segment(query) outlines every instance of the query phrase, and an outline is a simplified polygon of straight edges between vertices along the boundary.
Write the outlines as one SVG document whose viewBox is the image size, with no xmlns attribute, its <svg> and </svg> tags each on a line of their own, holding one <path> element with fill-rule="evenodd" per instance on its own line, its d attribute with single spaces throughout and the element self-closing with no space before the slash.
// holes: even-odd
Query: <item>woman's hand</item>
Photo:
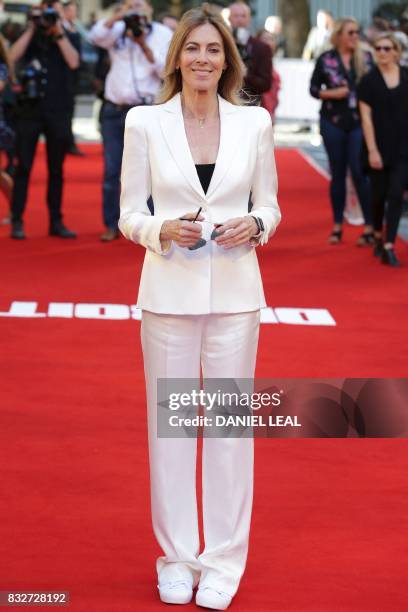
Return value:
<svg viewBox="0 0 408 612">
<path fill-rule="evenodd" d="M 325 100 L 330 99 L 341 100 L 349 97 L 350 91 L 348 85 L 344 85 L 336 88 L 331 89 L 321 90 L 320 95 L 321 99 Z"/>
<path fill-rule="evenodd" d="M 369 162 L 370 166 L 372 169 L 381 170 L 383 167 L 383 161 L 381 156 L 378 150 L 377 149 L 369 152 Z"/>
<path fill-rule="evenodd" d="M 183 248 L 187 248 L 196 244 L 201 237 L 202 229 L 200 223 L 192 223 L 196 216 L 196 213 L 186 213 L 183 217 L 183 219 L 167 220 L 163 222 L 160 233 L 160 241 L 169 241 L 173 240 L 177 245 Z M 203 221 L 204 218 L 201 214 L 197 219 L 197 221 Z"/>
<path fill-rule="evenodd" d="M 230 219 L 217 228 L 217 230 L 220 234 L 215 240 L 218 245 L 226 249 L 230 249 L 249 242 L 251 238 L 259 233 L 258 226 L 255 220 L 252 216 L 248 215 L 248 216 Z"/>
</svg>

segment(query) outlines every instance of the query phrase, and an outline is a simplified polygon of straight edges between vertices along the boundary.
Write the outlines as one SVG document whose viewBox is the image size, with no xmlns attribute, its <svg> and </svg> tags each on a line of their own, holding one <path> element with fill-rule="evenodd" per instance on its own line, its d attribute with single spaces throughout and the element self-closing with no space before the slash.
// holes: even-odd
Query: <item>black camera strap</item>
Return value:
<svg viewBox="0 0 408 612">
<path fill-rule="evenodd" d="M 137 83 L 137 78 L 135 73 L 134 58 L 134 51 L 133 42 L 129 40 L 129 47 L 130 61 L 131 69 L 132 81 L 136 96 L 137 97 L 138 103 L 144 104 L 144 100 L 140 93 Z"/>
</svg>

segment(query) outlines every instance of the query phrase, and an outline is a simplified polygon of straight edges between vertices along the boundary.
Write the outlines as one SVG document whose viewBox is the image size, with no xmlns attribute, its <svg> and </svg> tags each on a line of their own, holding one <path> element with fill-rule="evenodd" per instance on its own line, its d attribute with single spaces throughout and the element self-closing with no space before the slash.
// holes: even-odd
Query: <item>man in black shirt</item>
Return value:
<svg viewBox="0 0 408 612">
<path fill-rule="evenodd" d="M 75 71 L 79 66 L 80 59 L 75 37 L 63 27 L 61 19 L 61 4 L 52 1 L 43 4 L 38 8 L 34 9 L 27 28 L 9 51 L 13 62 L 21 61 L 20 79 L 21 87 L 16 111 L 17 117 L 16 127 L 17 135 L 17 165 L 12 203 L 12 238 L 25 239 L 22 218 L 26 203 L 29 179 L 38 140 L 41 133 L 45 134 L 48 171 L 48 182 L 47 201 L 50 218 L 49 234 L 63 238 L 75 238 L 76 234 L 67 229 L 62 222 L 62 213 L 63 163 L 69 145 L 70 133 L 71 109 L 73 104 Z"/>
</svg>

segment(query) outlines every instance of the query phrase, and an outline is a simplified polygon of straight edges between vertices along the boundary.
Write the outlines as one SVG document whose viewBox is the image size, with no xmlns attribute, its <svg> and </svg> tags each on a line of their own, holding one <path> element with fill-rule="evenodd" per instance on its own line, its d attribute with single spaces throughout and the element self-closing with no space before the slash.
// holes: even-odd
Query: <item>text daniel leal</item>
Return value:
<svg viewBox="0 0 408 612">
<path fill-rule="evenodd" d="M 171 415 L 169 418 L 169 425 L 175 427 L 183 426 L 222 427 L 228 426 L 261 427 L 301 427 L 302 425 L 298 421 L 297 415 L 292 416 L 286 415 L 268 415 L 268 419 L 261 415 L 217 415 L 213 417 L 200 415 L 190 418 L 184 417 L 177 415 Z"/>
</svg>

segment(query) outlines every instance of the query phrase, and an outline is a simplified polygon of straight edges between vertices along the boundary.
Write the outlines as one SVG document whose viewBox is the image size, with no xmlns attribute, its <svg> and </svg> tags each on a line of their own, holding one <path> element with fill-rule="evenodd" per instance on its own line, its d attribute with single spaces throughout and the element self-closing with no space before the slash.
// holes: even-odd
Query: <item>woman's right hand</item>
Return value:
<svg viewBox="0 0 408 612">
<path fill-rule="evenodd" d="M 369 162 L 370 166 L 372 169 L 381 170 L 383 167 L 383 161 L 381 155 L 378 150 L 374 150 L 370 152 L 369 153 Z"/>
<path fill-rule="evenodd" d="M 163 222 L 160 233 L 160 241 L 168 241 L 172 240 L 179 246 L 183 248 L 187 248 L 196 244 L 201 237 L 202 229 L 201 225 L 198 223 L 192 223 L 196 216 L 196 213 L 186 213 L 181 219 L 167 220 Z M 195 220 L 200 221 L 204 221 L 204 217 L 201 215 Z"/>
<path fill-rule="evenodd" d="M 319 96 L 323 99 L 334 99 L 339 100 L 343 99 L 348 98 L 349 94 L 350 94 L 350 90 L 347 84 L 331 89 L 321 90 L 321 96 Z"/>
</svg>

